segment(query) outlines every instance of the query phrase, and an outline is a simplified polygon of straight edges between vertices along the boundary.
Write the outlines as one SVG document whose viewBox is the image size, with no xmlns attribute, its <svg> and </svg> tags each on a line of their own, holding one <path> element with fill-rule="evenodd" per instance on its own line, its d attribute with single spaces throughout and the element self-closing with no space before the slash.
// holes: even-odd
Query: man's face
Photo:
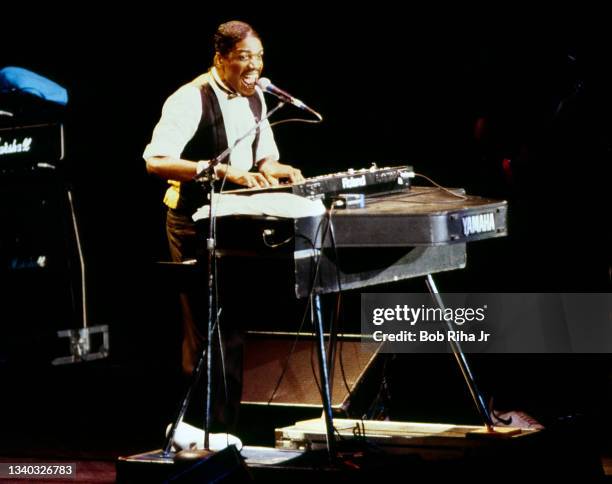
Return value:
<svg viewBox="0 0 612 484">
<path fill-rule="evenodd" d="M 252 96 L 255 92 L 255 87 L 263 68 L 263 48 L 260 40 L 257 37 L 249 36 L 236 44 L 232 51 L 230 51 L 226 57 L 219 54 L 217 67 L 221 78 L 227 86 L 244 96 Z"/>
</svg>

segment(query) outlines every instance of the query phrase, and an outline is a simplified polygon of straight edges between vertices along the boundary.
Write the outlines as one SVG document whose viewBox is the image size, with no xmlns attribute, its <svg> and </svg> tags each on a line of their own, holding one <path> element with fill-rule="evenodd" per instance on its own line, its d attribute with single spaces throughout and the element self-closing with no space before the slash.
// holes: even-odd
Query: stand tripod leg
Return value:
<svg viewBox="0 0 612 484">
<path fill-rule="evenodd" d="M 479 413 L 485 425 L 489 431 L 493 431 L 493 422 L 483 396 L 477 386 L 473 375 L 465 355 L 459 343 L 454 341 L 449 341 L 452 351 L 461 371 Z M 431 274 L 428 274 L 426 281 L 429 291 L 440 309 L 445 310 L 444 303 L 439 293 Z M 446 321 L 447 327 L 452 331 L 452 321 Z"/>
<path fill-rule="evenodd" d="M 209 237 L 207 240 L 208 262 L 208 308 L 207 331 L 207 348 L 206 352 L 207 360 L 206 366 L 207 372 L 206 403 L 206 407 L 204 431 L 204 449 L 210 450 L 210 430 L 212 410 L 212 344 L 214 329 L 213 315 L 214 313 L 214 277 L 216 269 L 215 264 L 216 262 L 215 257 L 214 220 L 211 213 L 209 213 Z M 209 203 L 212 208 L 212 196 Z M 212 187 L 209 193 L 212 194 Z"/>
<path fill-rule="evenodd" d="M 338 332 L 336 328 L 337 319 L 339 315 L 339 311 L 338 307 L 341 296 L 341 293 L 336 293 L 336 304 L 335 315 L 331 317 L 329 328 L 329 339 L 327 347 L 327 369 L 329 377 L 330 396 L 333 388 L 334 368 L 338 336 Z"/>
<path fill-rule="evenodd" d="M 329 459 L 333 462 L 335 455 L 335 442 L 331 401 L 330 380 L 326 357 L 324 338 L 323 321 L 321 306 L 320 295 L 316 294 L 312 298 L 313 318 L 317 339 L 317 355 L 319 366 L 319 370 L 323 409 L 326 425 L 326 439 Z"/>
<path fill-rule="evenodd" d="M 176 418 L 173 423 L 166 440 L 162 454 L 164 456 L 170 456 L 176 430 L 180 422 L 182 421 L 190 401 L 192 393 L 197 384 L 200 379 L 204 367 L 205 357 L 205 353 L 203 352 L 199 360 L 195 370 L 192 376 L 192 381 L 186 393 Z"/>
</svg>

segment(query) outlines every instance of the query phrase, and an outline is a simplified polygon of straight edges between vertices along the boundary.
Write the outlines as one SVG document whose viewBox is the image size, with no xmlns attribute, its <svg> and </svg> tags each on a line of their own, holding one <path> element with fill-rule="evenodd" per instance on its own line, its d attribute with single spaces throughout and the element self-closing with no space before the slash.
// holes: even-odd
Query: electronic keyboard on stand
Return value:
<svg viewBox="0 0 612 484">
<path fill-rule="evenodd" d="M 428 289 L 439 308 L 445 307 L 431 274 L 466 267 L 466 244 L 471 241 L 505 236 L 507 232 L 507 202 L 466 195 L 464 190 L 451 190 L 428 187 L 412 187 L 378 196 L 368 196 L 363 207 L 332 210 L 321 216 L 294 218 L 244 215 L 222 217 L 217 220 L 217 256 L 221 285 L 231 288 L 232 294 L 261 289 L 267 294 L 284 295 L 291 293 L 298 298 L 310 298 L 313 310 L 313 322 L 317 339 L 317 353 L 322 393 L 328 451 L 332 456 L 335 446 L 329 375 L 332 371 L 336 335 L 330 328 L 329 352 L 325 349 L 323 316 L 319 295 L 345 291 L 417 277 L 425 277 Z M 466 357 L 458 343 L 451 343 L 451 347 L 476 406 L 488 431 L 492 432 L 493 424 L 486 398 L 478 389 Z M 332 176 L 334 185 L 345 176 Z M 320 190 L 328 194 L 337 188 Z"/>
<path fill-rule="evenodd" d="M 292 184 L 282 184 L 277 186 L 264 188 L 247 188 L 228 191 L 223 193 L 243 195 L 250 195 L 271 192 L 286 192 L 312 199 L 333 197 L 334 195 L 346 193 L 358 193 L 366 195 L 379 195 L 409 190 L 414 173 L 412 167 L 408 166 L 385 167 L 379 168 L 374 163 L 371 167 L 357 170 L 351 169 L 344 172 L 322 175 L 306 179 L 304 182 Z"/>
<path fill-rule="evenodd" d="M 468 195 L 462 190 L 454 190 L 453 194 L 434 187 L 413 187 L 408 191 L 367 198 L 365 207 L 330 211 L 325 215 L 316 217 L 288 218 L 247 215 L 220 217 L 217 221 L 217 256 L 224 266 L 250 267 L 248 273 L 264 273 L 271 275 L 276 269 L 279 277 L 273 279 L 284 282 L 297 298 L 307 297 L 311 291 L 318 293 L 336 292 L 340 286 L 345 290 L 392 282 L 436 272 L 451 270 L 466 267 L 466 242 L 507 235 L 507 202 Z M 317 280 L 313 282 L 312 275 L 317 264 L 320 268 Z M 327 229 L 329 223 L 333 229 L 334 235 L 333 241 Z M 233 270 L 228 268 L 225 274 L 229 277 Z M 231 283 L 238 284 L 243 277 Z"/>
</svg>

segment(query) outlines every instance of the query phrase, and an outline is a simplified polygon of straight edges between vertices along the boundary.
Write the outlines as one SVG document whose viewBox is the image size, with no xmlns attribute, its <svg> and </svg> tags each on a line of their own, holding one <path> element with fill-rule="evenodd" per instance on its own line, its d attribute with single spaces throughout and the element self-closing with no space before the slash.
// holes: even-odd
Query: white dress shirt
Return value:
<svg viewBox="0 0 612 484">
<path fill-rule="evenodd" d="M 202 99 L 199 87 L 205 82 L 209 82 L 218 100 L 222 114 L 227 138 L 228 146 L 233 146 L 234 143 L 254 126 L 256 122 L 247 98 L 239 95 L 231 95 L 223 84 L 214 66 L 210 71 L 181 87 L 167 99 L 163 106 L 161 118 L 154 129 L 151 141 L 146 147 L 143 155 L 144 159 L 154 156 L 165 156 L 180 158 L 185 147 L 197 131 L 202 115 Z M 236 146 L 230 155 L 230 165 L 248 171 L 253 165 L 252 145 L 255 138 L 255 131 Z M 260 137 L 256 153 L 256 161 L 269 157 L 275 160 L 279 160 L 279 154 L 270 125 L 266 120 L 260 128 Z M 262 103 L 262 118 L 266 113 L 266 106 L 262 91 L 256 86 L 256 95 L 260 96 Z"/>
</svg>

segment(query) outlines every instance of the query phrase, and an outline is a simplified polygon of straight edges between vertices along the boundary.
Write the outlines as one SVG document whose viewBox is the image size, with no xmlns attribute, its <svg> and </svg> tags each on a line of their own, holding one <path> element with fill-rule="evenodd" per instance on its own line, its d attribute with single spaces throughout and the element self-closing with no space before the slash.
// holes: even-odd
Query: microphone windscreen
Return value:
<svg viewBox="0 0 612 484">
<path fill-rule="evenodd" d="M 272 83 L 271 83 L 270 79 L 269 79 L 265 77 L 261 77 L 257 82 L 257 84 L 261 89 L 265 91 Z"/>
</svg>

